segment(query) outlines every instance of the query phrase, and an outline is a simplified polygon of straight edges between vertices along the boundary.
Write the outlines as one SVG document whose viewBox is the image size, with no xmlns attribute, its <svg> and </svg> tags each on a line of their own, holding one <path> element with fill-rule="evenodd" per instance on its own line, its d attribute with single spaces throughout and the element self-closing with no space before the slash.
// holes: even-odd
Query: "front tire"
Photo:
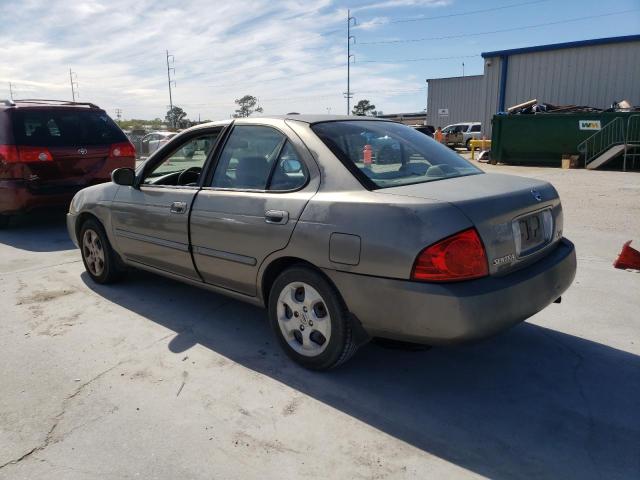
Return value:
<svg viewBox="0 0 640 480">
<path fill-rule="evenodd" d="M 79 240 L 82 258 L 86 270 L 89 275 L 96 283 L 103 284 L 113 283 L 121 279 L 125 272 L 124 268 L 119 262 L 117 255 L 111 246 L 102 225 L 96 219 L 88 219 L 82 224 L 80 232 Z"/>
<path fill-rule="evenodd" d="M 358 345 L 354 338 L 353 321 L 340 296 L 333 286 L 319 272 L 304 266 L 295 266 L 286 270 L 277 277 L 271 288 L 269 298 L 269 315 L 271 326 L 280 344 L 288 356 L 303 367 L 314 370 L 325 370 L 333 368 L 347 361 L 356 352 Z"/>
</svg>

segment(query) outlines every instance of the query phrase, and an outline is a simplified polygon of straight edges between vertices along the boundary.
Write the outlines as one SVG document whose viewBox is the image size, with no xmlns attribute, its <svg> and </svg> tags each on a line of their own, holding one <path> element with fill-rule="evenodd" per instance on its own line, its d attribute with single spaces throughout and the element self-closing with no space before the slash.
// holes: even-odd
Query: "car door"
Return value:
<svg viewBox="0 0 640 480">
<path fill-rule="evenodd" d="M 185 137 L 178 137 L 167 154 L 154 160 L 153 164 L 145 165 L 134 187 L 120 187 L 116 194 L 112 207 L 112 226 L 119 251 L 130 261 L 194 279 L 200 279 L 194 267 L 189 246 L 188 222 L 191 205 L 198 190 L 199 176 L 216 140 L 221 132 L 222 126 L 197 132 Z M 185 151 L 194 152 L 193 155 L 185 156 Z"/>
<path fill-rule="evenodd" d="M 319 173 L 317 166 L 298 137 L 282 122 L 278 126 L 265 124 L 259 125 L 235 124 L 217 160 L 216 168 L 209 183 L 200 191 L 193 205 L 191 217 L 191 238 L 195 263 L 205 282 L 255 297 L 257 272 L 264 259 L 270 254 L 285 247 L 288 243 L 296 223 L 308 201 L 319 188 Z"/>
</svg>

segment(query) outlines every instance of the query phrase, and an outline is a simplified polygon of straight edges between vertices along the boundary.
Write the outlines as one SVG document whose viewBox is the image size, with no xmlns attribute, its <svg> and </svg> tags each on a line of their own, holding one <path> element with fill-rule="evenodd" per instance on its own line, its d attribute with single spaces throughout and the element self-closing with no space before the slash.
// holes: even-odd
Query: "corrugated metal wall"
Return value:
<svg viewBox="0 0 640 480">
<path fill-rule="evenodd" d="M 536 98 L 540 101 L 555 104 L 572 104 L 608 108 L 614 101 L 625 99 L 636 105 L 640 105 L 640 41 L 605 44 L 509 55 L 508 61 L 507 84 L 505 94 L 505 108 Z M 491 119 L 498 110 L 502 59 L 498 57 L 485 58 L 484 76 L 429 80 L 428 103 L 428 122 L 434 125 L 469 120 L 482 121 L 484 135 L 491 136 Z M 437 108 L 445 108 L 447 103 L 456 106 L 456 112 L 461 112 L 462 117 L 474 115 L 474 119 L 453 116 L 450 107 L 450 121 L 442 122 L 437 117 Z M 465 95 L 466 90 L 461 84 L 469 78 L 482 79 L 479 93 L 473 96 Z"/>
<path fill-rule="evenodd" d="M 482 115 L 481 100 L 484 94 L 482 75 L 459 77 L 441 79 L 428 79 L 427 124 L 437 127 L 444 127 L 450 124 L 468 121 L 482 121 Z M 438 109 L 448 109 L 448 116 L 438 116 Z"/>
<path fill-rule="evenodd" d="M 505 94 L 505 108 L 533 99 L 548 103 L 566 105 L 571 104 L 607 108 L 615 101 L 624 99 L 628 100 L 634 105 L 640 105 L 640 42 L 634 42 L 605 44 L 510 55 L 508 61 L 507 82 Z M 485 58 L 485 90 L 486 94 L 484 120 L 487 135 L 491 135 L 490 120 L 498 110 L 498 103 L 501 61 L 499 57 Z M 491 61 L 491 65 L 487 66 L 487 61 Z"/>
<path fill-rule="evenodd" d="M 607 108 L 616 100 L 626 99 L 635 105 L 640 105 L 640 42 L 630 42 L 529 53 L 510 56 L 509 60 L 505 101 L 505 108 L 535 98 L 541 101 L 556 104 L 564 104 L 587 105 L 600 108 Z"/>
<path fill-rule="evenodd" d="M 482 129 L 483 133 L 487 138 L 491 138 L 491 121 L 493 116 L 498 109 L 499 101 L 499 88 L 502 65 L 502 59 L 497 57 L 484 59 L 483 98 L 481 99 L 482 119 Z"/>
</svg>

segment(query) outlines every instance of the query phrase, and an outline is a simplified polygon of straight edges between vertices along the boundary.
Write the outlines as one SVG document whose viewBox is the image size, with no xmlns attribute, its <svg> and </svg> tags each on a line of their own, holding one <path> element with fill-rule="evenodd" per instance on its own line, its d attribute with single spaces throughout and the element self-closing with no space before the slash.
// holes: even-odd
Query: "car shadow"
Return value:
<svg viewBox="0 0 640 480">
<path fill-rule="evenodd" d="M 598 343 L 526 323 L 490 340 L 471 345 L 416 352 L 383 349 L 373 343 L 363 347 L 351 361 L 338 369 L 323 373 L 310 372 L 295 365 L 281 351 L 270 331 L 264 310 L 144 272 L 131 272 L 124 285 L 103 286 L 93 283 L 85 272 L 82 278 L 88 287 L 105 298 L 176 332 L 167 347 L 174 353 L 183 352 L 198 343 L 250 369 L 272 378 L 424 451 L 481 475 L 496 479 L 531 478 L 636 478 L 640 469 L 640 357 Z"/>
<path fill-rule="evenodd" d="M 68 235 L 66 224 L 66 215 L 64 211 L 53 210 L 51 211 L 40 211 L 12 217 L 8 228 L 0 230 L 0 243 L 19 249 L 36 252 L 52 252 L 75 249 L 75 247 Z"/>
</svg>

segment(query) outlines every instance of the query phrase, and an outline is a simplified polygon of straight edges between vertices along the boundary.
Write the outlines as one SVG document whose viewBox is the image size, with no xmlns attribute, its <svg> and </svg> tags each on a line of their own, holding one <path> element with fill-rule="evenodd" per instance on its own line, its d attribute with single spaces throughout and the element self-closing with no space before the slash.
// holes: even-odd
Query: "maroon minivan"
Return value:
<svg viewBox="0 0 640 480">
<path fill-rule="evenodd" d="M 27 212 L 40 207 L 58 207 L 67 206 L 75 193 L 86 186 L 109 181 L 112 170 L 122 167 L 135 168 L 135 149 L 122 131 L 104 110 L 90 103 L 83 103 L 48 100 L 0 100 L 0 228 L 7 226 L 11 215 Z"/>
</svg>

